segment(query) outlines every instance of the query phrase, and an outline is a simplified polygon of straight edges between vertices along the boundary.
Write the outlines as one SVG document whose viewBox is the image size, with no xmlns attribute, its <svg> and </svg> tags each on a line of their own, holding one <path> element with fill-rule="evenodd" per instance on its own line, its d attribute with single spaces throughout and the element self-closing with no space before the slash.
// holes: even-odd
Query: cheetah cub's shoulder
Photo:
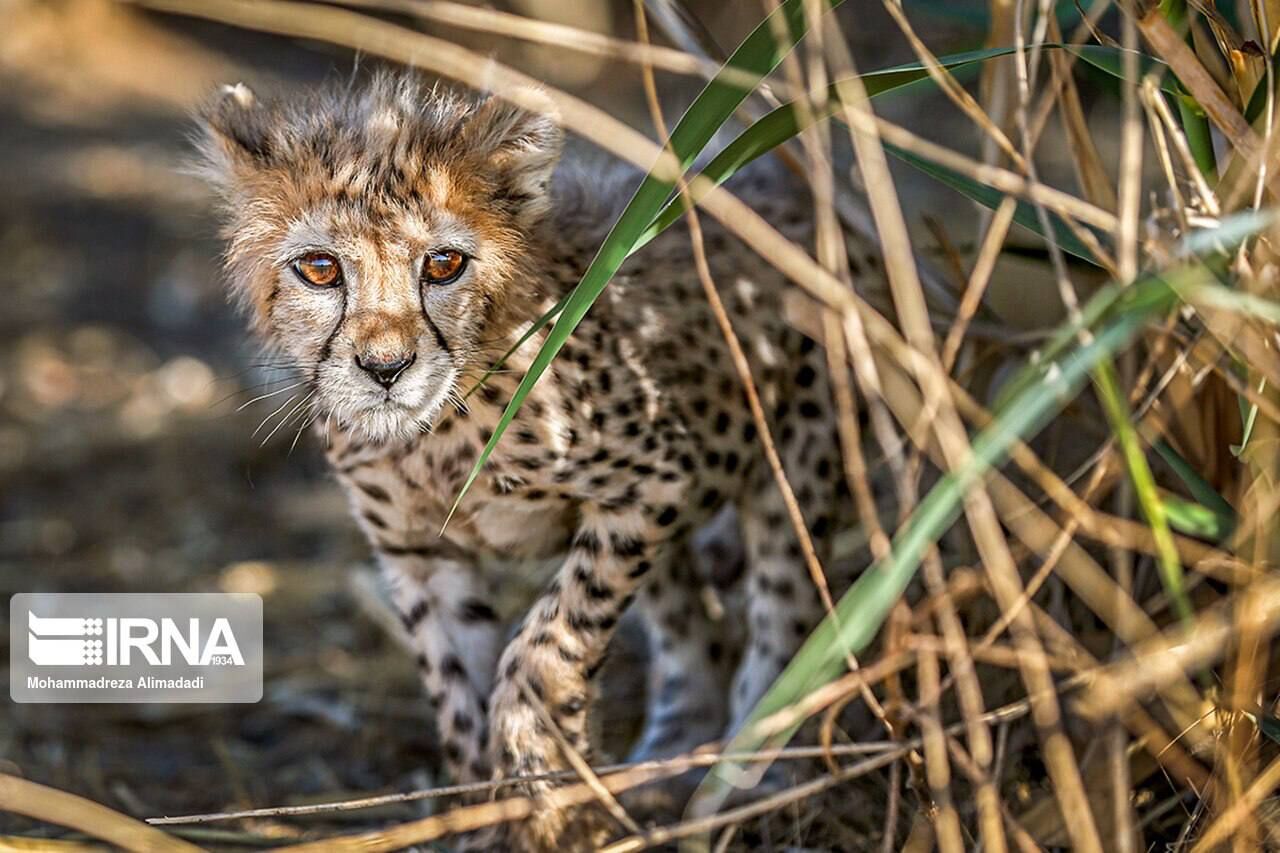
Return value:
<svg viewBox="0 0 1280 853">
<path fill-rule="evenodd" d="M 737 727 L 819 619 L 821 610 L 758 443 L 757 426 L 695 273 L 687 230 L 672 227 L 626 264 L 532 393 L 442 537 L 439 532 L 446 513 L 542 339 L 537 334 L 473 394 L 467 392 L 582 275 L 609 221 L 591 190 L 618 182 L 578 180 L 570 190 L 552 183 L 563 137 L 553 120 L 492 99 L 472 99 L 423 85 L 410 76 L 378 75 L 366 87 L 333 89 L 277 101 L 258 99 L 241 85 L 223 90 L 202 113 L 203 169 L 222 196 L 230 284 L 264 341 L 296 363 L 336 476 L 347 489 L 354 515 L 387 573 L 413 643 L 451 772 L 459 782 L 567 768 L 549 719 L 585 755 L 592 681 L 618 619 L 635 599 L 647 619 L 654 649 L 647 725 L 634 757 L 671 756 Z M 823 354 L 781 320 L 784 283 L 775 271 L 708 221 L 706 239 L 712 274 L 748 354 L 770 427 L 821 559 L 828 557 L 842 481 Z M 724 639 L 703 608 L 686 546 L 692 533 L 728 504 L 741 518 L 749 577 L 749 639 L 733 674 Z M 477 559 L 491 553 L 523 558 L 564 554 L 562 566 L 505 648 L 493 601 L 495 578 L 484 577 Z M 591 847 L 593 816 L 542 809 L 505 842 L 515 848 Z M 519 789 L 537 795 L 551 784 L 539 781 Z"/>
</svg>

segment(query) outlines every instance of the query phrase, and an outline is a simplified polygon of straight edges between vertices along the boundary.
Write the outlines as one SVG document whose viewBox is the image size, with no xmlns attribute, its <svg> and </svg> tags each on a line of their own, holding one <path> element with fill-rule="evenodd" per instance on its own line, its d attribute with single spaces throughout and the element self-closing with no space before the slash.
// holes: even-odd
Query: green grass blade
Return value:
<svg viewBox="0 0 1280 853">
<path fill-rule="evenodd" d="M 600 293 L 604 289 L 675 186 L 650 174 L 642 183 L 605 240 L 581 281 L 570 293 L 559 316 L 507 406 L 449 511 L 451 518 L 528 395 Z M 806 31 L 807 23 L 803 0 L 787 0 L 749 34 L 725 63 L 741 75 L 744 71 L 759 80 L 772 71 Z M 751 91 L 727 80 L 722 73 L 710 82 L 686 112 L 670 135 L 670 148 L 680 162 L 685 170 Z M 775 31 L 785 32 L 787 38 L 781 45 L 775 41 Z M 828 0 L 833 7 L 843 0 Z"/>
<path fill-rule="evenodd" d="M 1249 293 L 1219 286 L 1196 289 L 1196 297 L 1200 303 L 1264 321 L 1273 324 L 1280 324 L 1280 303 Z"/>
<path fill-rule="evenodd" d="M 1121 390 L 1114 366 L 1109 359 L 1103 359 L 1094 371 L 1095 386 L 1129 473 L 1137 499 L 1155 538 L 1158 569 L 1162 583 L 1178 617 L 1188 624 L 1194 615 L 1186 591 L 1183 570 L 1173 538 L 1164 504 L 1160 496 L 1137 431 L 1132 422 L 1128 404 Z"/>
<path fill-rule="evenodd" d="M 1187 488 L 1199 506 L 1213 515 L 1216 520 L 1216 526 L 1224 532 L 1220 535 L 1211 537 L 1218 541 L 1223 540 L 1233 532 L 1238 520 L 1238 515 L 1229 502 L 1224 498 L 1180 455 L 1163 439 L 1153 445 L 1156 451 L 1170 467 Z M 1174 523 L 1172 514 L 1169 519 Z"/>
<path fill-rule="evenodd" d="M 1064 49 L 1090 65 L 1123 82 L 1124 76 L 1123 67 L 1125 50 L 1121 48 L 1099 45 L 1063 45 Z M 1140 78 L 1154 72 L 1159 78 L 1158 83 L 1159 88 L 1171 96 L 1182 97 L 1186 92 L 1181 88 L 1171 70 L 1163 61 L 1139 51 L 1138 56 Z"/>
<path fill-rule="evenodd" d="M 977 182 L 957 172 L 890 143 L 883 142 L 885 150 L 972 200 L 992 209 L 997 208 L 1005 197 L 1004 193 Z M 1097 261 L 1085 245 L 1075 236 L 1058 215 L 1050 211 L 1049 216 L 1058 245 L 1066 252 L 1089 263 L 1097 265 Z M 1015 223 L 1043 238 L 1044 234 L 1033 206 L 1023 201 L 1018 201 L 1013 219 Z"/>
<path fill-rule="evenodd" d="M 1261 231 L 1276 221 L 1277 213 L 1273 210 L 1264 209 L 1260 210 L 1246 210 L 1231 214 L 1223 218 L 1216 227 L 1192 232 L 1180 241 L 1178 247 L 1178 256 L 1185 258 L 1228 253 L 1245 240 Z"/>
<path fill-rule="evenodd" d="M 989 29 L 991 17 L 988 3 L 984 0 L 912 0 L 911 10 L 915 13 L 940 20 L 966 25 L 985 32 Z M 1059 0 L 1054 5 L 1055 13 L 1063 30 L 1072 29 L 1081 18 L 1077 0 Z"/>
<path fill-rule="evenodd" d="M 1231 453 L 1238 458 L 1242 458 L 1249 445 L 1259 409 L 1257 405 L 1249 403 L 1241 396 L 1240 401 L 1243 412 L 1242 423 L 1243 428 L 1241 442 L 1230 446 Z M 1265 379 L 1261 382 L 1258 392 L 1262 393 L 1265 389 Z"/>
<path fill-rule="evenodd" d="M 1204 505 L 1172 495 L 1166 494 L 1162 499 L 1165 514 L 1171 527 L 1185 534 L 1217 542 L 1222 542 L 1233 533 L 1234 526 L 1230 521 Z"/>
</svg>

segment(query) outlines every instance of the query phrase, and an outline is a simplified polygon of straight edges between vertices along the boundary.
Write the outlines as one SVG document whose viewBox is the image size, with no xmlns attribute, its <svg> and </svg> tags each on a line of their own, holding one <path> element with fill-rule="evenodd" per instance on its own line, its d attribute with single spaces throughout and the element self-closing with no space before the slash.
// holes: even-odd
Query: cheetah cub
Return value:
<svg viewBox="0 0 1280 853">
<path fill-rule="evenodd" d="M 394 600 L 412 640 L 450 771 L 459 783 L 568 769 L 558 738 L 589 757 L 592 683 L 619 618 L 634 601 L 646 618 L 653 649 L 647 723 L 632 758 L 671 756 L 735 729 L 823 615 L 737 378 L 695 272 L 687 230 L 672 227 L 625 265 L 534 390 L 443 534 L 445 516 L 543 338 L 537 334 L 470 396 L 482 376 L 584 273 L 610 220 L 590 196 L 606 182 L 598 175 L 552 181 L 563 139 L 555 122 L 494 99 L 471 99 L 423 86 L 411 76 L 382 74 L 369 83 L 275 101 L 258 100 L 245 86 L 228 87 L 202 111 L 201 163 L 223 199 L 229 277 L 257 332 L 296 364 L 311 393 L 329 461 L 393 589 Z M 782 321 L 783 278 L 709 221 L 706 236 L 712 272 L 744 345 L 782 458 L 822 560 L 830 556 L 835 505 L 846 505 L 823 352 Z M 735 672 L 721 679 L 732 657 L 699 596 L 703 583 L 688 556 L 689 537 L 728 503 L 739 513 L 747 562 L 747 640 Z M 495 610 L 495 584 L 476 565 L 487 554 L 519 559 L 562 557 L 562 564 L 509 643 Z M 601 818 L 540 808 L 499 845 L 505 849 L 591 849 Z M 515 789 L 533 797 L 550 789 L 541 781 Z"/>
</svg>

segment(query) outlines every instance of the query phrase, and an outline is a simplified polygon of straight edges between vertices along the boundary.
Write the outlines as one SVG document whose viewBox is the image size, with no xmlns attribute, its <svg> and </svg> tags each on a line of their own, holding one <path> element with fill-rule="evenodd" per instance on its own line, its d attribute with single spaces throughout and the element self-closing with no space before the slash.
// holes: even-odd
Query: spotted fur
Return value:
<svg viewBox="0 0 1280 853">
<path fill-rule="evenodd" d="M 534 390 L 442 536 L 445 515 L 542 339 L 538 334 L 469 397 L 484 372 L 585 272 L 608 218 L 587 204 L 599 179 L 551 188 L 562 136 L 552 119 L 515 110 L 496 99 L 471 100 L 420 85 L 412 77 L 383 75 L 364 87 L 335 89 L 297 99 L 262 103 L 242 86 L 226 89 L 203 113 L 204 170 L 223 194 L 231 284 L 265 339 L 296 362 L 315 397 L 316 420 L 333 469 L 389 579 L 397 607 L 411 636 L 450 770 L 459 782 L 567 768 L 549 718 L 571 746 L 589 757 L 593 682 L 616 624 L 635 599 L 647 618 L 654 650 L 648 722 L 635 757 L 674 755 L 736 726 L 819 620 L 822 611 L 768 468 L 739 381 L 694 272 L 687 231 L 673 227 L 625 265 Z M 782 277 L 710 222 L 706 237 L 713 276 L 730 310 L 821 560 L 830 556 L 835 505 L 846 505 L 822 351 L 782 321 Z M 692 535 L 729 504 L 745 530 L 749 638 L 726 705 L 730 638 L 708 617 L 689 551 Z M 494 579 L 482 576 L 477 558 L 491 554 L 514 558 L 564 555 L 562 566 L 504 649 Z M 517 849 L 592 849 L 599 820 L 543 809 L 503 843 Z M 309 249 L 332 252 L 343 265 L 344 287 L 320 291 L 297 280 L 289 261 Z M 459 248 L 472 258 L 463 278 L 443 288 L 419 283 L 423 253 L 441 247 Z M 376 383 L 356 362 L 366 357 L 415 359 L 392 386 Z M 803 216 L 774 217 L 797 236 L 805 231 Z M 549 785 L 535 782 L 517 789 L 537 796 Z"/>
</svg>

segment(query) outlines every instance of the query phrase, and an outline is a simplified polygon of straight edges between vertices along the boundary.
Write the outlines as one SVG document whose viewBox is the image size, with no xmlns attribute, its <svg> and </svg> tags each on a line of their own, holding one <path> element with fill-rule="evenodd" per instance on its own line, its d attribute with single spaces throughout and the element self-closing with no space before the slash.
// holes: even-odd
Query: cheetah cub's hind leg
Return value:
<svg viewBox="0 0 1280 853">
<path fill-rule="evenodd" d="M 743 533 L 747 555 L 747 615 L 749 639 L 736 675 L 731 697 L 730 735 L 739 731 L 754 708 L 826 613 L 777 485 L 767 468 L 761 468 L 757 484 L 741 507 Z M 837 508 L 850 506 L 841 473 L 840 450 L 832 403 L 821 354 L 807 339 L 800 347 L 792 386 L 775 409 L 773 431 L 784 469 L 791 484 L 821 565 L 829 572 L 837 519 Z M 780 782 L 780 770 L 772 771 L 768 783 Z"/>
<path fill-rule="evenodd" d="M 726 694 L 731 674 L 727 665 L 725 647 L 716 634 L 717 624 L 710 619 L 701 597 L 702 586 L 690 560 L 687 544 L 674 550 L 678 559 L 669 561 L 638 597 L 649 637 L 650 655 L 644 729 L 631 752 L 628 761 L 658 760 L 680 755 L 721 737 L 728 718 Z M 623 798 L 626 805 L 638 819 L 662 822 L 677 817 L 706 771 L 694 768 L 678 776 L 628 792 Z"/>
<path fill-rule="evenodd" d="M 395 605 L 410 636 L 419 672 L 435 717 L 439 742 L 454 783 L 488 781 L 492 771 L 488 755 L 489 728 L 486 709 L 502 639 L 500 622 L 488 600 L 490 593 L 478 568 L 450 560 L 391 557 L 383 555 L 383 567 Z"/>
<path fill-rule="evenodd" d="M 731 677 L 729 651 L 721 635 L 723 627 L 710 617 L 703 596 L 704 583 L 695 567 L 689 542 L 673 549 L 678 558 L 665 562 L 665 571 L 652 578 L 639 597 L 650 641 L 648 696 L 644 731 L 631 753 L 630 761 L 661 759 L 681 754 L 721 737 L 729 716 L 726 695 Z"/>
</svg>

